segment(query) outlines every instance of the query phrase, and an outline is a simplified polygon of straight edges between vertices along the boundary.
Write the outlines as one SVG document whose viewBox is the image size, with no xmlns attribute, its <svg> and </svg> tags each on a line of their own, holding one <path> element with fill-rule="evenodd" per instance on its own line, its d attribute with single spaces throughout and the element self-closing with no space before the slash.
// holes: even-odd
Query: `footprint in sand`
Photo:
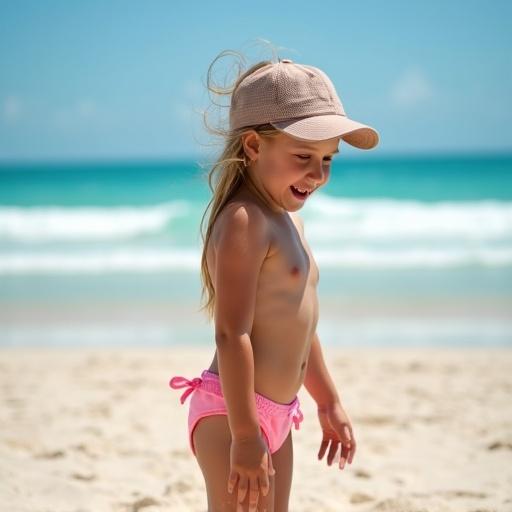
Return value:
<svg viewBox="0 0 512 512">
<path fill-rule="evenodd" d="M 410 362 L 409 362 L 406 368 L 407 371 L 415 373 L 427 370 L 427 366 L 423 363 L 418 361 L 412 361 Z"/>
<path fill-rule="evenodd" d="M 439 494 L 443 495 L 449 498 L 478 498 L 483 499 L 489 497 L 486 493 L 470 491 L 462 490 L 448 490 L 446 491 L 440 491 Z"/>
<path fill-rule="evenodd" d="M 79 444 L 72 445 L 71 448 L 82 453 L 90 458 L 98 458 L 98 454 L 91 450 L 89 446 L 83 443 L 79 443 Z"/>
<path fill-rule="evenodd" d="M 161 503 L 155 499 L 151 497 L 146 496 L 146 497 L 141 498 L 132 503 L 125 503 L 126 509 L 129 512 L 137 512 L 141 509 L 152 506 L 157 506 Z"/>
<path fill-rule="evenodd" d="M 86 481 L 91 481 L 96 479 L 96 475 L 92 474 L 93 473 L 88 474 L 78 473 L 72 473 L 70 476 L 75 479 L 77 480 Z"/>
<path fill-rule="evenodd" d="M 164 496 L 168 496 L 172 494 L 180 494 L 189 491 L 193 488 L 188 482 L 180 480 L 179 481 L 166 485 L 164 489 L 163 494 Z"/>
<path fill-rule="evenodd" d="M 108 403 L 103 403 L 99 402 L 101 403 L 94 403 L 89 406 L 88 411 L 90 415 L 97 417 L 110 418 L 111 416 L 111 409 Z"/>
<path fill-rule="evenodd" d="M 512 443 L 508 442 L 496 441 L 494 442 L 489 444 L 487 447 L 488 450 L 496 450 L 501 449 L 512 450 Z"/>
<path fill-rule="evenodd" d="M 189 459 L 189 452 L 186 450 L 181 450 L 175 449 L 177 450 L 171 450 L 170 454 L 171 458 Z"/>
<path fill-rule="evenodd" d="M 375 501 L 373 497 L 364 493 L 358 493 L 360 492 L 356 493 L 353 493 L 350 497 L 350 503 L 355 504 L 363 503 L 371 501 Z"/>
<path fill-rule="evenodd" d="M 6 439 L 4 442 L 5 445 L 11 448 L 22 451 L 32 454 L 37 448 L 35 444 L 32 440 L 24 439 Z"/>
<path fill-rule="evenodd" d="M 432 397 L 431 396 L 425 389 L 413 386 L 408 386 L 410 387 L 405 388 L 406 393 L 407 393 L 412 396 L 419 399 L 429 399 Z"/>
<path fill-rule="evenodd" d="M 390 498 L 379 501 L 373 508 L 369 509 L 376 512 L 426 512 L 424 511 L 433 512 L 451 512 L 452 508 L 437 502 L 426 502 L 424 500 L 420 503 L 405 497 L 401 497 L 397 498 Z"/>
<path fill-rule="evenodd" d="M 51 450 L 49 451 L 41 452 L 37 454 L 34 455 L 35 458 L 52 459 L 64 457 L 66 454 L 64 450 Z"/>
</svg>

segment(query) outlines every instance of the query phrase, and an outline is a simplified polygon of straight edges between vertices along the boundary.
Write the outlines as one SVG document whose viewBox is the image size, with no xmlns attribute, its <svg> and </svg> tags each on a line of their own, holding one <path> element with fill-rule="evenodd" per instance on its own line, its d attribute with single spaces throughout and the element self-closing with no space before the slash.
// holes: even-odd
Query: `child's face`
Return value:
<svg viewBox="0 0 512 512">
<path fill-rule="evenodd" d="M 282 133 L 275 137 L 267 138 L 260 137 L 256 132 L 251 132 L 247 139 L 246 149 L 250 157 L 254 162 L 251 171 L 255 180 L 278 208 L 282 208 L 288 211 L 295 211 L 301 208 L 309 195 L 315 190 L 327 183 L 330 176 L 330 167 L 333 154 L 337 153 L 340 137 L 319 141 L 302 141 Z M 293 187 L 309 191 L 301 196 L 295 191 Z"/>
</svg>

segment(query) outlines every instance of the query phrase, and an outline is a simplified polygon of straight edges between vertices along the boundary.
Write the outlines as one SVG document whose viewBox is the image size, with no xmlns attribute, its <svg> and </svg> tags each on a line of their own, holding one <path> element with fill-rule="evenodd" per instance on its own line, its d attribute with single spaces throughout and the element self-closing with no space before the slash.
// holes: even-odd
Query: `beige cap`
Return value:
<svg viewBox="0 0 512 512">
<path fill-rule="evenodd" d="M 230 129 L 233 130 L 247 126 L 270 123 L 276 128 L 296 138 L 314 141 L 340 137 L 347 143 L 361 149 L 371 149 L 379 143 L 379 134 L 374 128 L 348 118 L 332 82 L 323 71 L 313 66 L 294 63 L 288 59 L 283 59 L 275 63 L 265 65 L 243 79 L 232 95 L 229 117 Z"/>
</svg>

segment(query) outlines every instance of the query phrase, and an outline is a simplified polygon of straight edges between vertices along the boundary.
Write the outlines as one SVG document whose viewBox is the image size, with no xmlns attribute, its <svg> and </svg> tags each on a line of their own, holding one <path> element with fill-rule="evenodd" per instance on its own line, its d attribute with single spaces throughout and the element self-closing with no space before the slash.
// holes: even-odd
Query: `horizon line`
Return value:
<svg viewBox="0 0 512 512">
<path fill-rule="evenodd" d="M 112 163 L 128 164 L 140 162 L 149 163 L 169 163 L 174 162 L 201 163 L 214 162 L 215 156 L 210 159 L 206 155 L 196 154 L 188 155 L 125 155 L 87 156 L 37 157 L 9 158 L 0 158 L 0 166 L 11 166 L 33 164 L 49 165 L 54 164 L 62 165 L 67 164 L 99 164 Z M 441 157 L 448 158 L 508 157 L 512 157 L 512 148 L 506 149 L 448 150 L 395 151 L 376 153 L 366 152 L 345 154 L 340 153 L 333 163 L 339 163 L 346 160 L 368 160 L 409 158 L 413 159 L 418 158 L 424 159 Z"/>
</svg>

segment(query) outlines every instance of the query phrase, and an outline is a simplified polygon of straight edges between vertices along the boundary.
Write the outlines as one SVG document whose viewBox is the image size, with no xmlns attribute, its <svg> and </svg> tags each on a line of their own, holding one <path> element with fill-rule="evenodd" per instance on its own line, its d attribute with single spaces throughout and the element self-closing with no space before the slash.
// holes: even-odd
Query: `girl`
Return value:
<svg viewBox="0 0 512 512">
<path fill-rule="evenodd" d="M 327 464 L 331 466 L 340 445 L 339 469 L 352 462 L 356 447 L 352 426 L 326 367 L 316 329 L 318 317 L 317 286 L 319 275 L 312 253 L 304 237 L 303 223 L 297 212 L 313 192 L 328 182 L 332 157 L 337 152 L 340 139 L 358 148 L 369 149 L 377 145 L 380 136 L 373 128 L 348 118 L 330 79 L 318 68 L 284 59 L 259 62 L 239 76 L 230 92 L 229 128 L 223 153 L 209 174 L 209 182 L 213 195 L 208 207 L 213 203 L 204 243 L 201 266 L 203 289 L 209 295 L 205 306 L 215 325 L 216 351 L 209 368 L 191 380 L 176 375 L 169 381 L 172 388 L 188 387 L 181 397 L 181 404 L 193 390 L 188 417 L 189 443 L 205 479 L 209 511 L 261 510 L 287 512 L 292 476 L 293 455 L 291 423 L 298 429 L 303 418 L 297 393 L 303 383 L 316 402 L 322 435 L 318 460 L 328 451 Z M 212 173 L 219 169 L 218 181 L 212 189 Z"/>
</svg>

